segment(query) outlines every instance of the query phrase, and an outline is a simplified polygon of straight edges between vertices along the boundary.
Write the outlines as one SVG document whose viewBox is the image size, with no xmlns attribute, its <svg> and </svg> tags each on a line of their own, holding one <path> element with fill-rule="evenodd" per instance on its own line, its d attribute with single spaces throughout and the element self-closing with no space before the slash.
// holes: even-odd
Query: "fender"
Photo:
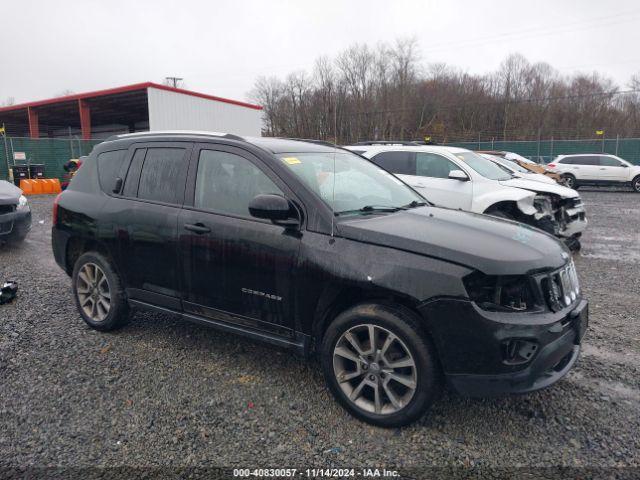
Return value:
<svg viewBox="0 0 640 480">
<path fill-rule="evenodd" d="M 527 215 L 535 215 L 537 211 L 533 204 L 534 199 L 537 194 L 534 192 L 513 187 L 509 187 L 488 192 L 473 199 L 472 211 L 484 213 L 491 206 L 504 201 L 511 201 L 516 203 L 521 212 Z"/>
</svg>

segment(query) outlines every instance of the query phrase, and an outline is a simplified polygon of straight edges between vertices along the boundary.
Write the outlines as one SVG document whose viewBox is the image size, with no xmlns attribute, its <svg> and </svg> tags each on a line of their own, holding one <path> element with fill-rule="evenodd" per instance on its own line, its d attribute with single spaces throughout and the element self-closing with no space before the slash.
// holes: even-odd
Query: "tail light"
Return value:
<svg viewBox="0 0 640 480">
<path fill-rule="evenodd" d="M 61 193 L 55 197 L 53 204 L 52 221 L 53 226 L 57 225 L 58 216 L 59 200 Z"/>
<path fill-rule="evenodd" d="M 547 166 L 550 168 L 555 168 L 556 166 L 557 165 L 553 163 L 549 163 Z"/>
</svg>

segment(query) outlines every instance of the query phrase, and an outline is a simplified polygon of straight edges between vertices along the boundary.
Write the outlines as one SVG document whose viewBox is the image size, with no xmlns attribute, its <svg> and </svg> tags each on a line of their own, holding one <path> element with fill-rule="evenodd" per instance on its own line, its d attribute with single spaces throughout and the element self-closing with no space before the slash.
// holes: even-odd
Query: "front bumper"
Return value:
<svg viewBox="0 0 640 480">
<path fill-rule="evenodd" d="M 23 239 L 31 229 L 31 212 L 29 208 L 25 210 L 15 210 L 11 212 L 2 214 L 0 216 L 0 242 L 9 242 Z"/>
<path fill-rule="evenodd" d="M 574 237 L 582 233 L 587 228 L 587 223 L 586 214 L 584 208 L 579 207 L 577 208 L 572 208 L 566 209 L 561 213 L 564 217 L 563 222 L 561 222 L 561 228 L 559 232 L 559 236 L 566 238 Z"/>
<path fill-rule="evenodd" d="M 588 304 L 586 300 L 578 300 L 564 311 L 556 313 L 503 313 L 483 311 L 471 302 L 446 300 L 457 314 L 446 315 L 441 300 L 423 306 L 425 318 L 429 318 L 429 327 L 435 341 L 447 382 L 459 393 L 468 396 L 488 396 L 530 392 L 550 386 L 566 375 L 576 362 L 580 351 L 580 344 L 588 324 Z M 538 349 L 527 362 L 516 365 L 510 364 L 504 359 L 504 344 L 514 339 L 535 343 Z"/>
</svg>

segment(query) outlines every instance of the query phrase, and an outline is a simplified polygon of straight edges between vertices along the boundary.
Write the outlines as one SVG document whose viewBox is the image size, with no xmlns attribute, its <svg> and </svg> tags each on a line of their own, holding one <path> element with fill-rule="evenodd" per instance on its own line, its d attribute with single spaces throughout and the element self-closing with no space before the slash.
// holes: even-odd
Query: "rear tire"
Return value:
<svg viewBox="0 0 640 480">
<path fill-rule="evenodd" d="M 111 266 L 108 259 L 100 253 L 94 252 L 89 252 L 81 255 L 75 263 L 72 275 L 72 289 L 77 308 L 84 321 L 92 328 L 102 331 L 110 331 L 121 327 L 129 322 L 129 306 L 119 276 Z"/>
<path fill-rule="evenodd" d="M 577 188 L 577 181 L 574 175 L 570 174 L 564 174 L 563 177 L 565 180 L 564 186 L 568 188 L 575 189 Z"/>
<path fill-rule="evenodd" d="M 404 309 L 375 304 L 362 304 L 351 308 L 340 314 L 329 326 L 324 336 L 320 350 L 323 373 L 329 389 L 343 407 L 356 417 L 368 423 L 382 427 L 398 427 L 409 424 L 422 416 L 432 404 L 441 390 L 441 379 L 434 348 L 419 326 L 412 313 Z"/>
</svg>

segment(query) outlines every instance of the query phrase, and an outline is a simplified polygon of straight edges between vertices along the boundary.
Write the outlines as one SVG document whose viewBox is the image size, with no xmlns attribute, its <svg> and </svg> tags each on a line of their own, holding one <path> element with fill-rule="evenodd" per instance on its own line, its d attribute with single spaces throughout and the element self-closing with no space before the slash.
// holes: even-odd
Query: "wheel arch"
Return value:
<svg viewBox="0 0 640 480">
<path fill-rule="evenodd" d="M 65 270 L 68 275 L 72 274 L 76 262 L 81 255 L 88 252 L 93 251 L 103 255 L 110 260 L 114 259 L 108 247 L 103 243 L 95 239 L 78 236 L 72 236 L 67 242 L 65 256 Z M 117 266 L 113 261 L 111 263 L 114 270 L 119 273 Z"/>
<path fill-rule="evenodd" d="M 421 314 L 418 308 L 420 302 L 408 296 L 392 292 L 369 290 L 358 287 L 350 287 L 332 291 L 326 290 L 318 302 L 315 314 L 312 332 L 313 338 L 313 349 L 317 350 L 331 322 L 342 312 L 361 304 L 374 304 L 400 310 L 414 318 L 424 334 L 435 347 L 435 343 L 427 321 Z"/>
</svg>

